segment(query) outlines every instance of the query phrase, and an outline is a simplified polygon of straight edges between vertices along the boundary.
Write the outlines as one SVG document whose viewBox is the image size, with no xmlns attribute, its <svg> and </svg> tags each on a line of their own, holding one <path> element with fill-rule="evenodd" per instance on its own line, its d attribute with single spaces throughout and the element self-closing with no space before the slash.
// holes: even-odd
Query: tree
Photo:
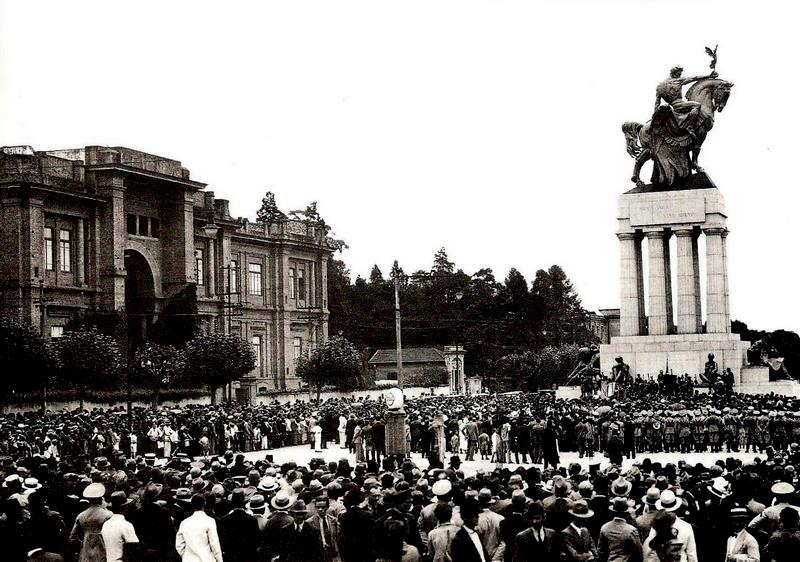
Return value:
<svg viewBox="0 0 800 562">
<path fill-rule="evenodd" d="M 455 269 L 454 263 L 450 261 L 445 248 L 443 247 L 436 252 L 431 273 L 436 274 L 450 274 L 454 273 Z"/>
<path fill-rule="evenodd" d="M 19 323 L 16 319 L 5 317 L 0 319 L 0 370 L 3 374 L 0 378 L 0 406 L 4 406 L 13 393 L 19 391 L 42 390 L 44 399 L 44 391 L 56 366 L 57 359 L 52 347 L 47 340 L 29 325 Z"/>
<path fill-rule="evenodd" d="M 256 357 L 251 345 L 245 340 L 238 336 L 219 333 L 212 333 L 198 336 L 188 342 L 185 349 L 186 367 L 187 371 L 195 381 L 207 386 L 211 391 L 212 404 L 216 401 L 216 390 L 221 387 L 241 378 L 256 367 Z"/>
<path fill-rule="evenodd" d="M 336 336 L 331 338 L 313 350 L 308 357 L 302 356 L 297 360 L 296 371 L 297 375 L 308 384 L 310 389 L 315 389 L 317 394 L 317 402 L 319 402 L 321 390 L 325 385 L 330 385 L 342 390 L 349 390 L 358 387 L 358 378 L 361 366 L 361 359 L 354 345 L 342 337 Z"/>
<path fill-rule="evenodd" d="M 547 270 L 538 270 L 531 287 L 532 325 L 532 344 L 536 349 L 549 345 L 560 345 L 566 343 L 585 343 L 593 340 L 594 336 L 588 326 L 588 313 L 583 308 L 580 300 L 565 272 L 557 265 L 553 265 Z"/>
<path fill-rule="evenodd" d="M 85 397 L 88 390 L 95 390 L 110 387 L 117 383 L 117 376 L 123 364 L 124 356 L 114 338 L 92 328 L 87 330 L 67 331 L 62 337 L 57 339 L 55 345 L 58 356 L 60 374 L 64 381 L 78 391 L 81 409 L 83 409 Z"/>
<path fill-rule="evenodd" d="M 381 284 L 385 282 L 381 271 L 379 267 L 375 264 L 372 269 L 370 275 L 369 284 L 376 285 Z"/>
<path fill-rule="evenodd" d="M 267 191 L 262 199 L 261 206 L 257 212 L 256 218 L 256 222 L 269 225 L 269 224 L 278 223 L 287 220 L 287 215 L 281 211 L 277 205 L 274 193 L 270 191 Z"/>
<path fill-rule="evenodd" d="M 197 302 L 197 288 L 195 284 L 187 284 L 183 289 L 168 300 L 151 331 L 151 339 L 161 344 L 181 348 L 199 333 L 199 320 Z"/>
<path fill-rule="evenodd" d="M 140 387 L 152 389 L 152 409 L 158 409 L 160 391 L 167 388 L 185 376 L 185 359 L 184 354 L 173 346 L 147 342 L 135 352 L 132 365 L 130 367 L 131 373 Z"/>
</svg>

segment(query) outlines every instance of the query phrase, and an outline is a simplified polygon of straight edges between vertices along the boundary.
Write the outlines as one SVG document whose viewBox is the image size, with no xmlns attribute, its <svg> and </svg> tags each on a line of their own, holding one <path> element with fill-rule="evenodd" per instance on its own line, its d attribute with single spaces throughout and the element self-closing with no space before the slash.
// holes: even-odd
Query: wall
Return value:
<svg viewBox="0 0 800 562">
<path fill-rule="evenodd" d="M 255 404 L 268 404 L 276 400 L 281 404 L 293 402 L 297 400 L 309 401 L 309 392 L 291 392 L 257 397 Z M 363 391 L 345 392 L 327 391 L 321 393 L 321 399 L 352 397 L 377 399 L 384 390 L 364 390 Z M 426 394 L 445 395 L 449 393 L 449 388 L 444 386 L 429 388 L 404 388 L 405 398 L 411 398 Z M 210 396 L 201 396 L 201 397 L 172 400 L 162 400 L 160 405 L 171 407 L 181 407 L 191 404 L 210 405 Z M 6 407 L 5 413 L 18 413 L 40 410 L 40 404 L 31 402 L 12 405 Z M 54 411 L 65 409 L 72 410 L 79 408 L 79 400 L 62 401 L 48 402 L 48 409 Z M 126 402 L 122 401 L 110 402 L 94 402 L 87 399 L 84 404 L 85 409 L 89 410 L 96 408 L 126 407 Z M 133 407 L 151 407 L 151 401 L 141 400 L 133 400 Z M 311 398 L 316 398 L 315 393 Z"/>
</svg>

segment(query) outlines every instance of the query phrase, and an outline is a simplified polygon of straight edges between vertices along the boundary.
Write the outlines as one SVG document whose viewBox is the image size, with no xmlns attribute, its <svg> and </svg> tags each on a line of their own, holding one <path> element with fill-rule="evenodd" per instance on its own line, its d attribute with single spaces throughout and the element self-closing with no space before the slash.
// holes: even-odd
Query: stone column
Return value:
<svg viewBox="0 0 800 562">
<path fill-rule="evenodd" d="M 700 266 L 699 243 L 699 231 L 696 231 L 692 238 L 693 266 L 693 271 L 695 287 L 694 291 L 695 295 L 695 305 L 696 317 L 695 319 L 696 333 L 701 333 L 703 325 L 702 316 L 702 305 Z"/>
<path fill-rule="evenodd" d="M 706 313 L 708 333 L 726 333 L 731 329 L 726 324 L 725 285 L 725 269 L 723 243 L 723 228 L 709 228 L 704 230 L 706 237 L 706 270 L 707 274 L 706 293 L 707 302 Z"/>
<path fill-rule="evenodd" d="M 76 284 L 82 287 L 85 283 L 85 267 L 84 240 L 85 236 L 84 231 L 84 218 L 78 217 L 76 223 Z"/>
<path fill-rule="evenodd" d="M 207 277 L 208 281 L 207 285 L 208 297 L 212 298 L 216 298 L 216 280 L 218 272 L 217 270 L 216 253 L 216 240 L 212 238 L 208 238 L 208 265 L 207 267 L 208 273 Z"/>
<path fill-rule="evenodd" d="M 103 307 L 107 310 L 118 310 L 125 306 L 125 281 L 126 273 L 124 259 L 124 254 L 127 236 L 124 198 L 125 194 L 124 177 L 120 172 L 99 172 L 96 179 L 98 194 L 107 197 L 107 202 L 102 208 L 100 220 L 103 236 L 99 239 L 100 258 L 98 262 L 100 274 Z"/>
<path fill-rule="evenodd" d="M 618 233 L 618 237 L 620 241 L 620 336 L 634 336 L 641 335 L 641 324 L 640 319 L 643 313 L 639 296 L 640 292 L 641 278 L 639 274 L 639 266 L 640 258 L 637 254 L 636 233 Z"/>
<path fill-rule="evenodd" d="M 730 332 L 731 321 L 730 314 L 730 300 L 729 283 L 727 271 L 727 237 L 730 231 L 726 230 L 722 234 L 723 275 L 724 283 L 724 299 L 725 321 L 726 332 Z"/>
<path fill-rule="evenodd" d="M 647 329 L 646 303 L 645 297 L 644 275 L 642 247 L 643 235 L 637 235 L 635 241 L 634 249 L 636 257 L 636 269 L 638 292 L 639 326 L 639 330 L 638 334 L 642 335 L 646 333 Z"/>
<path fill-rule="evenodd" d="M 648 335 L 665 335 L 669 333 L 670 320 L 668 316 L 668 301 L 666 276 L 665 249 L 665 239 L 664 230 L 646 232 L 648 241 L 649 281 L 649 304 Z"/>
<path fill-rule="evenodd" d="M 677 242 L 677 331 L 681 334 L 697 333 L 697 300 L 695 292 L 697 281 L 695 277 L 694 232 L 690 229 L 675 231 Z"/>
</svg>

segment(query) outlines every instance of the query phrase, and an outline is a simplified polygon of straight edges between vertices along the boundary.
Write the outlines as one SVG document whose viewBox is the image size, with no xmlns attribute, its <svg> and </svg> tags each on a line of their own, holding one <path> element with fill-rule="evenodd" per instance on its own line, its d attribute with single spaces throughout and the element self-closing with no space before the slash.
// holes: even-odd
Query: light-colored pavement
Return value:
<svg viewBox="0 0 800 562">
<path fill-rule="evenodd" d="M 251 460 L 264 459 L 267 454 L 272 455 L 275 463 L 282 463 L 293 461 L 301 465 L 306 465 L 312 458 L 321 457 L 327 462 L 337 461 L 345 457 L 353 467 L 355 463 L 355 455 L 331 442 L 322 452 L 316 452 L 308 446 L 297 446 L 245 453 L 246 459 Z M 733 457 L 749 463 L 758 455 L 751 453 L 707 453 L 658 453 L 652 454 L 646 453 L 637 455 L 636 459 L 623 459 L 623 469 L 629 468 L 634 462 L 649 458 L 654 462 L 659 462 L 663 465 L 670 462 L 675 463 L 682 459 L 691 465 L 702 463 L 707 466 L 714 463 L 719 458 Z M 563 452 L 560 456 L 560 465 L 566 466 L 573 462 L 577 462 L 587 469 L 590 464 L 601 463 L 601 469 L 609 465 L 608 458 L 597 453 L 593 458 L 579 458 L 578 452 Z M 485 461 L 465 461 L 465 455 L 461 453 L 462 469 L 466 472 L 479 469 L 492 470 L 498 465 Z M 411 458 L 420 469 L 426 469 L 428 465 L 427 459 L 416 453 Z M 504 464 L 512 470 L 520 465 L 515 463 Z M 526 468 L 534 465 L 528 464 L 523 464 Z"/>
</svg>

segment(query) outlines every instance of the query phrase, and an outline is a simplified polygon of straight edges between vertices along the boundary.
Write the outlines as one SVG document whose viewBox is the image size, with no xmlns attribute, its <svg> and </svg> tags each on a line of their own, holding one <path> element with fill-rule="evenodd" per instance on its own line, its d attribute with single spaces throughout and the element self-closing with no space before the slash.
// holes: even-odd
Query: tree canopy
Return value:
<svg viewBox="0 0 800 562">
<path fill-rule="evenodd" d="M 239 379 L 254 369 L 256 357 L 250 344 L 239 336 L 219 333 L 212 333 L 198 336 L 188 342 L 185 349 L 186 368 L 195 382 L 208 386 L 214 396 L 217 389 L 235 380 Z"/>
<path fill-rule="evenodd" d="M 316 390 L 318 399 L 323 386 L 331 386 L 341 390 L 350 390 L 362 386 L 359 377 L 361 365 L 361 359 L 354 346 L 345 338 L 335 335 L 311 351 L 310 355 L 301 357 L 297 359 L 296 373 L 311 389 Z"/>
<path fill-rule="evenodd" d="M 491 268 L 483 268 L 471 274 L 466 273 L 450 260 L 445 247 L 435 253 L 430 270 L 405 275 L 400 265 L 395 261 L 387 280 L 375 265 L 368 281 L 358 276 L 352 281 L 350 272 L 342 261 L 332 260 L 328 270 L 328 291 L 330 315 L 330 333 L 342 335 L 352 342 L 363 358 L 368 358 L 376 349 L 395 347 L 394 302 L 394 277 L 399 278 L 403 347 L 461 345 L 467 349 L 468 373 L 493 377 L 496 371 L 496 362 L 506 355 L 571 344 L 583 346 L 596 340 L 588 325 L 588 315 L 566 273 L 557 265 L 539 271 L 531 284 L 513 267 L 499 282 Z"/>
<path fill-rule="evenodd" d="M 77 390 L 82 404 L 89 390 L 109 388 L 118 383 L 118 375 L 124 363 L 124 355 L 115 339 L 111 336 L 101 333 L 93 327 L 85 330 L 66 331 L 63 336 L 55 341 L 59 364 L 59 374 L 63 381 Z"/>
</svg>

